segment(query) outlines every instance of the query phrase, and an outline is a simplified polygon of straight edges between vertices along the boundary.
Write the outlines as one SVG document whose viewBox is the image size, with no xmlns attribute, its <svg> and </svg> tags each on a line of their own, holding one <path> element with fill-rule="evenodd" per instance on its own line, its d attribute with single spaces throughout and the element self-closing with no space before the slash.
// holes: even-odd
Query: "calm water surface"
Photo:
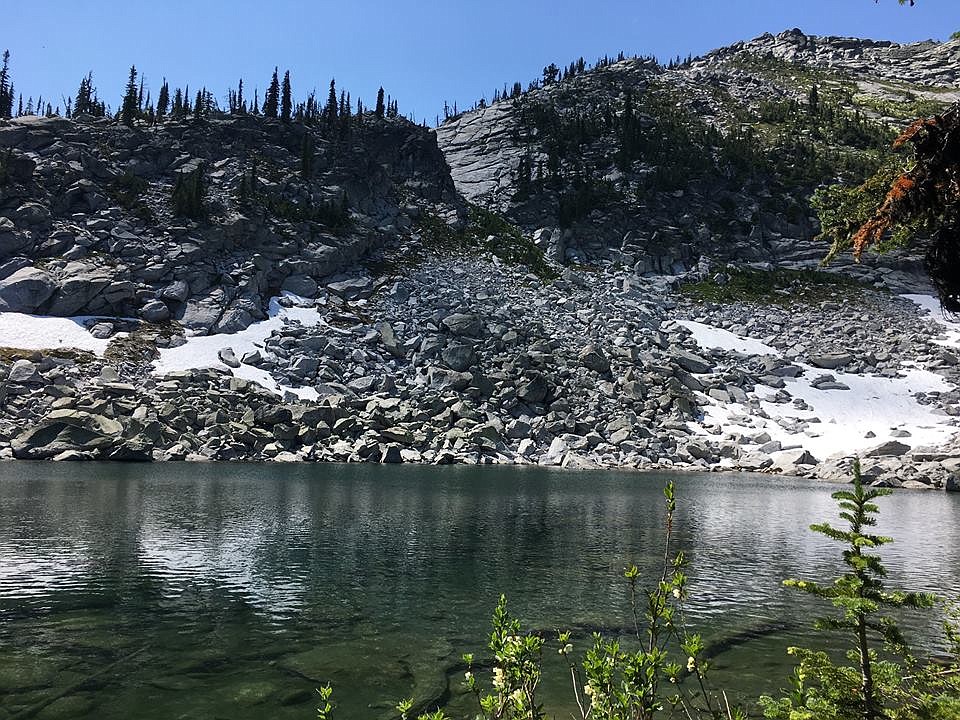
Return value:
<svg viewBox="0 0 960 720">
<path fill-rule="evenodd" d="M 457 713 L 471 709 L 458 690 L 463 671 L 451 669 L 463 651 L 483 656 L 491 611 L 501 591 L 528 628 L 580 627 L 579 648 L 593 627 L 622 628 L 628 617 L 627 594 L 619 570 L 634 561 L 652 582 L 662 550 L 664 476 L 604 472 L 564 473 L 536 469 L 196 464 L 140 465 L 3 463 L 0 467 L 0 720 L 26 711 L 39 718 L 251 718 L 313 718 L 316 686 L 333 683 L 339 718 L 386 718 L 399 697 L 438 695 Z M 711 640 L 729 648 L 715 659 L 714 681 L 747 697 L 779 688 L 789 668 L 786 645 L 810 641 L 809 624 L 822 607 L 781 585 L 782 578 L 828 576 L 838 569 L 837 547 L 806 529 L 810 523 L 836 517 L 829 487 L 766 477 L 680 475 L 676 540 L 692 560 L 692 621 Z M 893 583 L 960 596 L 960 496 L 903 492 L 882 501 L 881 531 L 898 539 L 883 555 Z M 935 647 L 938 621 L 932 616 L 910 618 L 911 636 L 926 647 Z M 565 686 L 552 649 L 545 684 L 551 694 Z M 568 717 L 562 702 L 548 705 L 560 717 Z"/>
</svg>

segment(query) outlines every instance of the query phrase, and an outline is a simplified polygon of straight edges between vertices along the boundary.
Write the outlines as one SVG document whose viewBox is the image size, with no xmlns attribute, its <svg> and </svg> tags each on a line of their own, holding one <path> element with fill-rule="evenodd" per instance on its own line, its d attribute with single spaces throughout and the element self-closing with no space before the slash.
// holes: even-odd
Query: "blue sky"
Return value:
<svg viewBox="0 0 960 720">
<path fill-rule="evenodd" d="M 536 78 L 547 63 L 566 64 L 582 55 L 588 63 L 605 54 L 653 54 L 662 59 L 700 53 L 763 33 L 798 27 L 811 34 L 851 35 L 904 42 L 932 38 L 946 39 L 960 27 L 960 0 L 918 0 L 915 8 L 900 7 L 895 0 L 599 0 L 507 1 L 427 0 L 253 1 L 167 0 L 6 0 L 5 25 L 0 31 L 0 49 L 10 48 L 15 87 L 26 96 L 40 94 L 55 104 L 75 92 L 82 76 L 91 70 L 101 97 L 116 109 L 131 63 L 143 72 L 154 97 L 164 75 L 172 86 L 209 87 L 221 103 L 242 76 L 247 97 L 265 86 L 274 66 L 290 69 L 294 93 L 300 98 L 313 89 L 324 98 L 330 78 L 371 105 L 380 84 L 400 102 L 400 111 L 431 123 L 446 101 L 467 107 L 484 94 L 489 100 L 495 87 Z"/>
</svg>

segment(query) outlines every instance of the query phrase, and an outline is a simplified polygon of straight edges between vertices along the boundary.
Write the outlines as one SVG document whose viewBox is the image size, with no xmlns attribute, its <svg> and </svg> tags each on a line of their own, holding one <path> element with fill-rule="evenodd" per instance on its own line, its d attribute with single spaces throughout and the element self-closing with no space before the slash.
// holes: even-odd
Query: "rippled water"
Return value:
<svg viewBox="0 0 960 720">
<path fill-rule="evenodd" d="M 407 695 L 438 695 L 456 711 L 468 706 L 458 690 L 459 672 L 451 669 L 463 651 L 483 651 L 491 611 L 501 591 L 528 627 L 547 629 L 574 625 L 585 633 L 593 627 L 622 628 L 629 613 L 620 569 L 635 561 L 652 580 L 662 551 L 663 476 L 604 472 L 570 474 L 533 469 L 288 465 L 172 464 L 147 466 L 7 463 L 0 465 L 0 719 L 29 709 L 41 718 L 312 718 L 317 684 L 333 683 L 341 718 L 388 717 L 393 701 Z M 836 516 L 828 487 L 764 477 L 680 476 L 677 544 L 689 553 L 694 594 L 690 618 L 713 641 L 737 640 L 716 659 L 715 680 L 747 697 L 779 687 L 789 668 L 784 650 L 791 643 L 810 641 L 810 620 L 824 609 L 780 585 L 783 577 L 828 575 L 837 569 L 837 549 L 806 526 Z M 960 566 L 951 555 L 960 542 L 960 497 L 929 493 L 900 493 L 882 502 L 881 531 L 898 539 L 883 555 L 894 583 L 960 596 Z M 936 646 L 934 616 L 908 620 L 913 636 L 928 648 Z M 561 686 L 560 668 L 550 665 L 547 691 Z"/>
</svg>

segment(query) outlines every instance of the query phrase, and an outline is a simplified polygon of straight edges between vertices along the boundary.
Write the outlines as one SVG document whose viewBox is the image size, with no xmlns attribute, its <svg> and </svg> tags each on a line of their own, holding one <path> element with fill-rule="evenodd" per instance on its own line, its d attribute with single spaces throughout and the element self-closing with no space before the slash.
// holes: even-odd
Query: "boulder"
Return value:
<svg viewBox="0 0 960 720">
<path fill-rule="evenodd" d="M 450 344 L 442 351 L 441 356 L 443 363 L 449 368 L 457 372 L 463 372 L 476 362 L 476 354 L 473 348 L 469 345 L 455 342 Z"/>
<path fill-rule="evenodd" d="M 391 324 L 387 322 L 382 322 L 376 325 L 376 329 L 379 335 L 380 341 L 386 350 L 394 357 L 404 357 L 406 353 L 404 345 L 398 340 Z"/>
<path fill-rule="evenodd" d="M 459 336 L 479 337 L 483 328 L 483 323 L 482 319 L 479 315 L 470 313 L 455 313 L 443 318 L 442 323 L 452 334 Z"/>
<path fill-rule="evenodd" d="M 305 275 L 295 274 L 287 277 L 281 285 L 281 289 L 302 297 L 308 298 L 312 298 L 316 297 L 318 290 L 318 283 L 310 277 Z"/>
<path fill-rule="evenodd" d="M 874 447 L 868 450 L 864 453 L 864 457 L 899 457 L 910 451 L 910 446 L 895 440 L 891 440 Z"/>
<path fill-rule="evenodd" d="M 698 374 L 710 372 L 714 366 L 709 361 L 699 356 L 689 352 L 681 350 L 677 350 L 673 354 L 672 358 L 675 363 L 685 370 L 691 373 Z"/>
<path fill-rule="evenodd" d="M 44 380 L 38 371 L 39 369 L 37 364 L 25 359 L 18 359 L 12 364 L 7 380 L 9 383 L 21 385 L 40 383 Z"/>
<path fill-rule="evenodd" d="M 610 371 L 610 363 L 606 356 L 597 348 L 591 344 L 581 349 L 577 356 L 578 362 L 584 367 L 598 373 L 605 374 Z"/>
<path fill-rule="evenodd" d="M 170 319 L 170 312 L 166 304 L 159 300 L 151 300 L 144 305 L 140 311 L 141 317 L 146 321 L 152 323 L 161 323 Z"/>
<path fill-rule="evenodd" d="M 854 358 L 853 355 L 846 353 L 829 353 L 827 354 L 812 355 L 808 357 L 809 363 L 815 367 L 830 370 L 842 367 L 852 362 Z"/>
<path fill-rule="evenodd" d="M 39 308 L 53 295 L 57 287 L 56 281 L 44 270 L 32 266 L 21 268 L 0 282 L 0 311 L 30 313 L 35 311 Z"/>
<path fill-rule="evenodd" d="M 549 394 L 549 387 L 546 380 L 542 374 L 536 373 L 518 387 L 517 394 L 522 400 L 528 403 L 543 403 Z"/>
<path fill-rule="evenodd" d="M 123 428 L 119 422 L 103 416 L 78 410 L 69 409 L 53 410 L 37 425 L 22 432 L 11 441 L 11 448 L 15 457 L 19 459 L 43 459 L 55 457 L 67 451 L 91 452 L 99 457 L 106 456 L 107 452 L 120 440 Z"/>
<path fill-rule="evenodd" d="M 232 348 L 226 347 L 228 348 L 223 348 L 218 351 L 218 358 L 226 365 L 231 368 L 240 368 L 240 363 L 235 354 Z"/>
<path fill-rule="evenodd" d="M 76 314 L 89 306 L 93 300 L 112 284 L 113 278 L 109 269 L 84 264 L 77 262 L 71 262 L 64 268 L 61 281 L 48 310 L 51 315 L 68 316 Z"/>
<path fill-rule="evenodd" d="M 385 446 L 379 459 L 382 464 L 395 464 L 402 463 L 403 459 L 401 455 L 401 448 L 397 445 L 392 444 Z"/>
<path fill-rule="evenodd" d="M 50 217 L 50 212 L 48 208 L 40 203 L 32 202 L 28 202 L 23 204 L 12 213 L 12 219 L 19 225 L 38 225 L 47 222 Z"/>
<path fill-rule="evenodd" d="M 773 463 L 773 467 L 786 471 L 796 469 L 800 466 L 815 466 L 820 462 L 808 451 L 801 448 L 782 450 L 771 454 L 771 459 Z"/>
</svg>

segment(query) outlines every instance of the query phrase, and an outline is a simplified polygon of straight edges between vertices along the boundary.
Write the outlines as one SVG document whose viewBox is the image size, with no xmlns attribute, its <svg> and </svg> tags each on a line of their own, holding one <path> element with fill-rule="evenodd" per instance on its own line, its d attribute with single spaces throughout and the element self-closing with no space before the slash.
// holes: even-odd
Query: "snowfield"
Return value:
<svg viewBox="0 0 960 720">
<path fill-rule="evenodd" d="M 787 448 L 804 448 L 819 460 L 859 453 L 889 440 L 901 438 L 912 447 L 943 445 L 957 432 L 955 419 L 916 401 L 917 393 L 944 392 L 952 390 L 953 386 L 937 373 L 919 369 L 903 369 L 897 378 L 850 374 L 835 370 L 828 371 L 798 362 L 804 373 L 796 378 L 783 378 L 786 392 L 805 403 L 810 409 L 799 409 L 792 403 L 769 402 L 779 391 L 771 387 L 757 386 L 756 393 L 765 417 L 750 413 L 750 407 L 733 403 L 722 403 L 704 394 L 697 394 L 704 411 L 703 431 L 718 427 L 725 433 L 740 433 L 752 436 L 764 431 Z M 726 330 L 691 321 L 678 321 L 689 330 L 700 347 L 760 355 L 781 356 L 778 350 L 754 339 L 742 337 Z M 817 389 L 811 382 L 827 373 L 850 389 Z M 935 299 L 917 295 L 935 303 Z M 960 326 L 956 337 L 960 341 Z M 797 427 L 806 422 L 806 428 Z"/>
<path fill-rule="evenodd" d="M 310 327 L 321 324 L 322 319 L 313 301 L 285 292 L 282 296 L 295 303 L 290 308 L 280 304 L 280 297 L 271 298 L 268 307 L 268 319 L 252 324 L 238 333 L 187 337 L 185 343 L 179 347 L 160 349 L 160 357 L 153 363 L 153 373 L 161 376 L 171 372 L 205 368 L 214 368 L 231 371 L 236 377 L 247 379 L 281 395 L 289 392 L 304 400 L 315 400 L 320 396 L 314 388 L 304 387 L 295 388 L 279 385 L 269 372 L 246 364 L 241 364 L 239 368 L 230 368 L 219 359 L 219 351 L 228 348 L 232 349 L 238 360 L 245 354 L 263 348 L 265 340 L 276 330 L 280 330 L 285 325 L 295 323 Z"/>
<path fill-rule="evenodd" d="M 960 323 L 946 318 L 943 313 L 938 298 L 926 295 L 907 294 L 902 296 L 916 304 L 927 311 L 932 321 L 944 327 L 944 339 L 938 342 L 946 347 L 960 348 Z"/>
<path fill-rule="evenodd" d="M 95 324 L 99 319 L 110 320 L 114 318 L 98 318 L 93 316 L 61 317 L 49 317 L 10 312 L 0 312 L 0 347 L 16 348 L 26 350 L 54 350 L 71 349 L 90 352 L 102 357 L 112 338 L 104 339 L 97 339 L 88 331 L 87 326 Z M 121 332 L 112 337 L 123 336 Z"/>
</svg>

